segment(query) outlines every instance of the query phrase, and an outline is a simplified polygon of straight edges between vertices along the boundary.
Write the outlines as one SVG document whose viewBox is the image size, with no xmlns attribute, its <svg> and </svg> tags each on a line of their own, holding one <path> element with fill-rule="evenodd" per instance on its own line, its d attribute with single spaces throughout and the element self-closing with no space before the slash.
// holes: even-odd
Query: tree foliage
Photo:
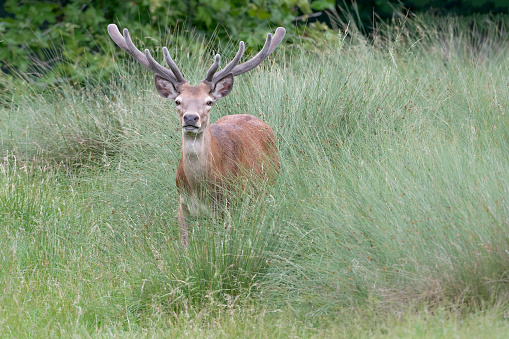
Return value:
<svg viewBox="0 0 509 339">
<path fill-rule="evenodd" d="M 127 1 L 79 0 L 47 1 L 27 0 L 23 1 L 7 0 L 4 5 L 0 26 L 0 59 L 3 63 L 2 70 L 9 72 L 16 72 L 30 81 L 80 81 L 86 78 L 90 72 L 100 72 L 112 67 L 111 57 L 106 59 L 104 51 L 109 50 L 120 55 L 121 51 L 114 49 L 106 31 L 107 24 L 114 22 L 161 43 L 161 37 L 165 37 L 174 30 L 192 30 L 209 39 L 235 37 L 235 40 L 245 40 L 250 47 L 263 43 L 265 34 L 272 28 L 279 26 L 292 27 L 296 16 L 334 7 L 334 0 L 139 0 Z"/>
<path fill-rule="evenodd" d="M 409 10 L 414 13 L 425 12 L 431 12 L 438 15 L 469 16 L 475 14 L 509 14 L 509 1 L 505 0 L 356 0 L 336 0 L 336 4 L 344 9 L 356 12 L 357 19 L 365 26 L 370 26 L 374 18 L 377 17 L 383 20 L 392 17 L 396 9 Z"/>
<path fill-rule="evenodd" d="M 91 74 L 107 77 L 114 65 L 113 59 L 107 55 L 111 53 L 119 57 L 127 56 L 111 42 L 106 31 L 107 23 L 117 23 L 121 28 L 128 27 L 141 39 L 141 46 L 156 47 L 171 41 L 173 32 L 192 31 L 212 42 L 234 40 L 244 40 L 249 48 L 259 48 L 267 32 L 279 25 L 287 28 L 287 42 L 296 34 L 306 35 L 303 44 L 324 44 L 332 33 L 324 23 L 316 22 L 302 29 L 291 30 L 307 22 L 307 15 L 339 7 L 339 16 L 346 11 L 345 23 L 355 21 L 359 27 L 364 27 L 363 32 L 369 34 L 378 24 L 372 20 L 392 18 L 395 11 L 432 11 L 438 14 L 451 13 L 457 15 L 469 15 L 475 13 L 509 13 L 509 3 L 505 0 L 282 0 L 108 0 L 6 0 L 2 9 L 0 5 L 0 67 L 0 83 L 7 83 L 5 73 L 15 73 L 31 82 L 56 84 L 63 81 L 82 82 Z M 313 14 L 312 20 L 329 20 L 325 14 L 318 18 Z"/>
</svg>

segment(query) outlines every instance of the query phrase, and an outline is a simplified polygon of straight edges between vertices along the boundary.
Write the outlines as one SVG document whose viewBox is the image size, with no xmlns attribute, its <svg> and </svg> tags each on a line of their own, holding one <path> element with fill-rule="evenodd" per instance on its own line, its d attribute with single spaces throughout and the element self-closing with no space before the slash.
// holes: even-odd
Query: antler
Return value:
<svg viewBox="0 0 509 339">
<path fill-rule="evenodd" d="M 110 24 L 108 27 L 108 33 L 116 44 L 125 51 L 132 56 L 147 69 L 171 82 L 174 86 L 178 86 L 186 81 L 175 63 L 172 59 L 166 47 L 163 48 L 163 52 L 166 62 L 172 71 L 162 66 L 153 59 L 148 49 L 145 49 L 145 53 L 143 53 L 136 48 L 131 39 L 127 29 L 123 29 L 123 36 L 120 32 L 118 28 L 115 24 Z"/>
<path fill-rule="evenodd" d="M 278 27 L 273 37 L 269 32 L 265 43 L 261 51 L 251 59 L 239 65 L 237 65 L 243 55 L 245 49 L 243 40 L 240 42 L 238 51 L 234 59 L 222 70 L 216 74 L 215 73 L 219 67 L 220 61 L 220 54 L 216 55 L 214 64 L 210 68 L 204 81 L 214 84 L 227 75 L 231 73 L 235 76 L 245 73 L 256 67 L 273 52 L 280 43 L 285 35 L 286 31 L 283 27 Z"/>
</svg>

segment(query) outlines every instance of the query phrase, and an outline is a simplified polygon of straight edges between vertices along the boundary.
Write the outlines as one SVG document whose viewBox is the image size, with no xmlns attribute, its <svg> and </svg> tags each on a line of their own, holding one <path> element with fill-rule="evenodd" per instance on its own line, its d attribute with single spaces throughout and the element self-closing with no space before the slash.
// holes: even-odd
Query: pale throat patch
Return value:
<svg viewBox="0 0 509 339">
<path fill-rule="evenodd" d="M 182 150 L 184 159 L 185 157 L 184 167 L 184 171 L 189 182 L 193 185 L 202 181 L 206 174 L 208 166 L 208 155 L 210 152 L 209 147 L 206 148 L 207 142 L 204 142 L 203 134 L 201 135 L 196 135 L 196 137 L 188 135 L 183 135 Z"/>
<path fill-rule="evenodd" d="M 203 155 L 204 151 L 204 146 L 203 135 L 183 133 L 182 144 L 182 149 L 184 156 L 189 157 L 199 157 Z"/>
</svg>

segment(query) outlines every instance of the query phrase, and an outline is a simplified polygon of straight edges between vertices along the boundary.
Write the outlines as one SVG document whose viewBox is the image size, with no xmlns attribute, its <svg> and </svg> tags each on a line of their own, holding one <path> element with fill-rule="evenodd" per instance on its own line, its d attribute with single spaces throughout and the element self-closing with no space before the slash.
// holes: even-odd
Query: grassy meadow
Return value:
<svg viewBox="0 0 509 339">
<path fill-rule="evenodd" d="M 382 29 L 371 39 L 362 38 L 351 25 L 348 33 L 329 39 L 326 49 L 302 49 L 298 43 L 280 48 L 258 68 L 236 79 L 232 93 L 213 107 L 212 121 L 229 114 L 249 113 L 267 122 L 276 134 L 282 171 L 273 184 L 264 184 L 258 194 L 245 193 L 220 220 L 196 219 L 188 251 L 179 245 L 177 220 L 178 195 L 174 177 L 180 156 L 180 129 L 174 104 L 157 96 L 152 75 L 130 59 L 120 60 L 110 83 L 91 73 L 87 84 L 69 84 L 43 89 L 31 84 L 10 83 L 0 108 L 0 337 L 287 337 L 507 337 L 509 333 L 509 43 L 506 18 L 491 18 L 479 32 L 460 19 L 418 18 L 405 19 Z M 196 85 L 212 62 L 214 47 L 183 34 L 180 43 L 169 48 L 185 77 Z M 234 40 L 223 54 L 223 60 L 231 60 L 237 44 Z M 134 40 L 141 49 L 144 39 Z M 153 52 L 162 61 L 162 52 Z"/>
</svg>

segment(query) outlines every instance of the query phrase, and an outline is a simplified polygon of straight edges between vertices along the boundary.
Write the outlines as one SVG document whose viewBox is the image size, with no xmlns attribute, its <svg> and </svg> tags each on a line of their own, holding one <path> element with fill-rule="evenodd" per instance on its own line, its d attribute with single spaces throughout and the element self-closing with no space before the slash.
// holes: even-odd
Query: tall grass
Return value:
<svg viewBox="0 0 509 339">
<path fill-rule="evenodd" d="M 334 317 L 354 320 L 351 310 L 371 311 L 373 329 L 379 325 L 376 319 L 411 305 L 433 308 L 447 307 L 466 312 L 490 307 L 506 308 L 507 292 L 509 206 L 507 199 L 509 172 L 509 79 L 507 39 L 501 40 L 500 23 L 486 31 L 486 48 L 477 49 L 459 21 L 435 19 L 426 27 L 422 18 L 407 18 L 403 26 L 386 28 L 384 42 L 367 42 L 357 37 L 352 27 L 324 51 L 304 51 L 297 45 L 283 48 L 257 69 L 237 79 L 232 94 L 218 103 L 212 114 L 213 121 L 226 114 L 248 113 L 260 117 L 275 130 L 281 162 L 281 172 L 274 184 L 263 186 L 260 194 L 246 193 L 223 218 L 195 220 L 189 250 L 180 247 L 176 216 L 178 201 L 174 175 L 180 156 L 180 133 L 174 107 L 157 96 L 151 75 L 132 63 L 120 64 L 110 83 L 93 82 L 85 88 L 62 87 L 43 94 L 27 89 L 2 108 L 0 197 L 2 277 L 0 283 L 3 294 L 0 311 L 8 326 L 4 333 L 16 333 L 28 325 L 36 329 L 32 333 L 104 332 L 106 328 L 135 333 L 144 329 L 174 329 L 192 319 L 200 324 L 232 314 L 232 319 L 246 312 L 262 322 L 281 323 L 270 312 L 279 310 L 308 329 L 329 326 Z M 187 56 L 182 45 L 177 62 L 191 83 L 199 82 L 212 59 L 213 46 L 195 50 Z M 344 333 L 368 333 L 354 327 L 339 329 Z M 237 319 L 227 326 L 242 326 Z M 233 46 L 224 56 L 234 54 Z M 443 54 L 444 44 L 451 48 Z"/>
</svg>

